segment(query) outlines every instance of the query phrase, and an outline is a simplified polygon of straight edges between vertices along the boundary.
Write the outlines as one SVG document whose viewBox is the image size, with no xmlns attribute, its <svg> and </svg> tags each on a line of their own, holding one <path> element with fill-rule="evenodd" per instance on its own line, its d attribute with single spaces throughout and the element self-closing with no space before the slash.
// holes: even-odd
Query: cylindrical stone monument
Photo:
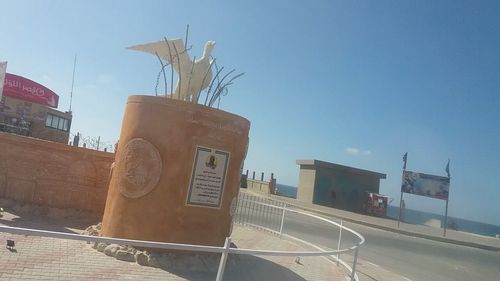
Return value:
<svg viewBox="0 0 500 281">
<path fill-rule="evenodd" d="M 249 121 L 239 116 L 205 106 L 164 97 L 146 96 L 130 96 L 127 103 L 110 183 L 102 225 L 102 236 L 154 241 L 222 246 L 226 237 L 230 235 L 232 220 L 236 206 L 241 171 L 248 144 Z"/>
</svg>

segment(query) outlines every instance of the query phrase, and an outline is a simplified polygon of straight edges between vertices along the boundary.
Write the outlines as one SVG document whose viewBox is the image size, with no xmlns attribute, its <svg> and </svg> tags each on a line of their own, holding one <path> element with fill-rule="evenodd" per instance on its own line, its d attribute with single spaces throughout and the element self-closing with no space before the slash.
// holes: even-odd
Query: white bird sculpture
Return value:
<svg viewBox="0 0 500 281">
<path fill-rule="evenodd" d="M 215 41 L 208 41 L 205 45 L 202 57 L 193 61 L 189 56 L 182 39 L 175 39 L 161 41 L 139 45 L 130 46 L 126 49 L 141 51 L 156 55 L 170 63 L 178 74 L 178 81 L 174 93 L 170 93 L 172 98 L 187 101 L 197 102 L 200 92 L 207 87 L 208 87 L 212 79 L 210 55 L 215 45 Z"/>
</svg>

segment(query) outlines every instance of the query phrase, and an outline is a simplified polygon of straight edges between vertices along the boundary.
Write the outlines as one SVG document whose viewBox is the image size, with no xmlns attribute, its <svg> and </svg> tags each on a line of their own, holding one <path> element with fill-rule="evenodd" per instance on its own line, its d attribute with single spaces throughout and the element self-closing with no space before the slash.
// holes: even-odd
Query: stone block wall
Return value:
<svg viewBox="0 0 500 281">
<path fill-rule="evenodd" d="M 276 179 L 272 179 L 271 181 L 264 181 L 249 179 L 247 179 L 247 190 L 248 190 L 259 193 L 266 194 L 276 194 L 276 188 L 275 190 L 276 184 Z"/>
<path fill-rule="evenodd" d="M 60 208 L 72 208 L 99 213 L 103 213 L 106 200 L 111 165 L 114 160 L 114 154 L 70 146 L 64 144 L 4 133 L 0 133 L 0 197 L 7 198 L 22 202 Z"/>
</svg>

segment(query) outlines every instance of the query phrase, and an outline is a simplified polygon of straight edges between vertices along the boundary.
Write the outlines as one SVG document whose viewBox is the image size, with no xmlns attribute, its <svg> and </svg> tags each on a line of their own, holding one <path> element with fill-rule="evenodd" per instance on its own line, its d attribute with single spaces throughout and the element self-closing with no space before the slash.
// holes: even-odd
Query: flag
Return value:
<svg viewBox="0 0 500 281">
<path fill-rule="evenodd" d="M 448 176 L 449 179 L 450 177 L 450 173 L 449 168 L 450 160 L 449 158 L 445 169 L 445 170 Z"/>
<path fill-rule="evenodd" d="M 403 170 L 406 170 L 407 156 L 408 152 L 407 152 L 403 155 L 404 167 L 403 165 Z"/>
<path fill-rule="evenodd" d="M 6 73 L 7 62 L 0 62 L 0 101 L 2 98 L 5 75 Z"/>
</svg>

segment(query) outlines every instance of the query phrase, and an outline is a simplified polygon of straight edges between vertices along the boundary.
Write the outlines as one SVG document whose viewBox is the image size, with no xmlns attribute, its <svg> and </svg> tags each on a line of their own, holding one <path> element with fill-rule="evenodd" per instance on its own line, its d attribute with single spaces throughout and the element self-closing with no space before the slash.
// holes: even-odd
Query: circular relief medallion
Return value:
<svg viewBox="0 0 500 281">
<path fill-rule="evenodd" d="M 121 194 L 129 198 L 138 198 L 144 196 L 155 188 L 160 178 L 162 169 L 162 164 L 161 157 L 157 149 L 149 142 L 140 138 L 135 138 L 131 140 L 121 149 L 118 161 L 117 160 L 116 171 L 118 178 L 119 189 Z"/>
</svg>

